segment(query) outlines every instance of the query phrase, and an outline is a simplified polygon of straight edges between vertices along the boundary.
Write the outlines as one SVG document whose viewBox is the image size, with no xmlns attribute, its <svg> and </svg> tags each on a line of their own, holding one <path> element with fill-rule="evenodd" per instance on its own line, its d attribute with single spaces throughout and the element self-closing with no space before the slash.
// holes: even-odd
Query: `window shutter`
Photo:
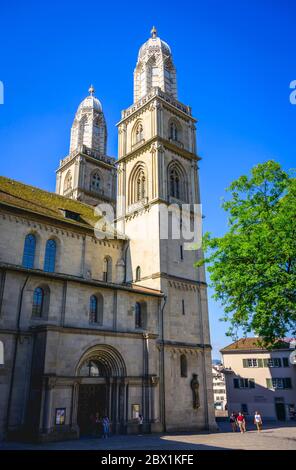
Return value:
<svg viewBox="0 0 296 470">
<path fill-rule="evenodd" d="M 263 360 L 262 359 L 258 359 L 257 361 L 258 365 L 258 367 L 263 367 Z"/>
<path fill-rule="evenodd" d="M 234 387 L 235 388 L 239 388 L 239 379 L 235 378 L 233 379 Z"/>
<path fill-rule="evenodd" d="M 248 367 L 248 360 L 247 359 L 243 359 L 243 367 L 246 368 Z"/>
<path fill-rule="evenodd" d="M 264 367 L 268 367 L 268 359 L 263 359 L 263 361 Z"/>
<path fill-rule="evenodd" d="M 291 378 L 284 378 L 283 381 L 283 385 L 285 389 L 291 389 L 292 387 L 292 385 Z"/>
<path fill-rule="evenodd" d="M 288 358 L 283 358 L 283 367 L 289 367 L 289 362 Z"/>
<path fill-rule="evenodd" d="M 249 378 L 249 388 L 255 388 L 255 380 L 251 378 L 250 380 Z"/>
<path fill-rule="evenodd" d="M 269 379 L 266 379 L 267 388 L 270 389 L 272 389 L 273 388 L 272 383 L 272 379 L 268 378 Z"/>
</svg>

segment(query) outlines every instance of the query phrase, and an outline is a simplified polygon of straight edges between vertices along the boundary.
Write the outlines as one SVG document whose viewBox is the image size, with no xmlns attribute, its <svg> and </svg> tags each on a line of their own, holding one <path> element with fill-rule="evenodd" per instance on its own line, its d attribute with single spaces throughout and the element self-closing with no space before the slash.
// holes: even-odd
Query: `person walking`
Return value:
<svg viewBox="0 0 296 470">
<path fill-rule="evenodd" d="M 106 439 L 109 437 L 110 422 L 108 417 L 106 415 L 103 419 L 102 426 L 103 424 L 103 438 Z"/>
<path fill-rule="evenodd" d="M 139 435 L 142 435 L 143 431 L 143 420 L 144 420 L 142 415 L 140 413 L 138 417 L 139 429 Z"/>
<path fill-rule="evenodd" d="M 232 412 L 230 416 L 229 420 L 231 424 L 232 430 L 234 432 L 236 432 L 237 428 L 237 420 L 235 414 Z"/>
<path fill-rule="evenodd" d="M 254 424 L 256 425 L 258 433 L 259 432 L 262 430 L 262 418 L 259 412 L 257 411 L 255 411 L 254 420 Z"/>
<path fill-rule="evenodd" d="M 246 426 L 245 419 L 244 415 L 240 412 L 237 418 L 238 425 L 241 433 L 245 433 L 246 431 Z"/>
</svg>

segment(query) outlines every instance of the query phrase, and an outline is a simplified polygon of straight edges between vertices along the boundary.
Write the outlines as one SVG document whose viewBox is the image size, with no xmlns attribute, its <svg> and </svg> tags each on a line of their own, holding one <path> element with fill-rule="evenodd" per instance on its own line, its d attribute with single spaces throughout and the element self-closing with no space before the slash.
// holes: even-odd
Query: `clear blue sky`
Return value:
<svg viewBox="0 0 296 470">
<path fill-rule="evenodd" d="M 43 2 L 31 1 L 4 2 L 1 6 L 1 31 L 0 79 L 5 84 L 5 104 L 0 106 L 0 140 L 1 174 L 53 191 L 55 187 L 55 173 L 59 160 L 67 154 L 71 124 L 78 104 L 86 96 L 89 85 L 93 82 L 98 97 L 102 102 L 108 126 L 108 151 L 111 156 L 117 154 L 117 135 L 115 124 L 120 118 L 120 111 L 132 104 L 132 89 L 133 73 L 139 47 L 149 36 L 152 25 L 156 25 L 160 37 L 171 45 L 177 72 L 179 100 L 192 106 L 194 115 L 198 118 L 198 147 L 201 158 L 200 175 L 206 229 L 216 234 L 222 234 L 226 227 L 225 215 L 220 208 L 220 199 L 229 183 L 240 175 L 248 172 L 253 165 L 271 158 L 278 160 L 286 170 L 295 165 L 296 107 L 289 103 L 289 83 L 296 79 L 295 32 L 295 0 L 230 0 L 139 2 L 98 1 L 84 2 L 72 0 Z M 222 315 L 221 307 L 210 300 L 210 313 L 214 357 L 218 357 L 218 349 L 230 341 L 223 335 L 227 326 L 217 320 Z"/>
</svg>

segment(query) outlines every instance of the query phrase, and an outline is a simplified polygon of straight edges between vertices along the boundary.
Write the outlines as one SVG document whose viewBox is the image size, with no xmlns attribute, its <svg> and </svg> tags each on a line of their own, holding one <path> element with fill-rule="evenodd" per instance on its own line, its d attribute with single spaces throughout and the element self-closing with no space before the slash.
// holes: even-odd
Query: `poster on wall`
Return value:
<svg viewBox="0 0 296 470">
<path fill-rule="evenodd" d="M 56 409 L 55 418 L 55 424 L 58 425 L 64 425 L 65 423 L 66 412 L 66 408 L 58 408 Z"/>
</svg>

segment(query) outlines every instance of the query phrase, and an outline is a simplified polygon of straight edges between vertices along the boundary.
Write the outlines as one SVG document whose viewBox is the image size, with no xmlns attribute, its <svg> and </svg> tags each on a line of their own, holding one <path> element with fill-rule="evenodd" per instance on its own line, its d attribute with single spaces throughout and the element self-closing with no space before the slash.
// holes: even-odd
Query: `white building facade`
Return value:
<svg viewBox="0 0 296 470">
<path fill-rule="evenodd" d="M 229 413 L 242 411 L 248 417 L 252 417 L 257 410 L 262 414 L 263 419 L 285 421 L 295 418 L 296 404 L 296 365 L 291 362 L 290 357 L 295 347 L 295 341 L 283 341 L 278 343 L 278 347 L 273 350 L 267 350 L 258 345 L 258 338 L 244 338 L 222 349 L 221 352 L 223 359 L 223 370 L 226 380 L 226 385 L 228 408 Z"/>
</svg>

